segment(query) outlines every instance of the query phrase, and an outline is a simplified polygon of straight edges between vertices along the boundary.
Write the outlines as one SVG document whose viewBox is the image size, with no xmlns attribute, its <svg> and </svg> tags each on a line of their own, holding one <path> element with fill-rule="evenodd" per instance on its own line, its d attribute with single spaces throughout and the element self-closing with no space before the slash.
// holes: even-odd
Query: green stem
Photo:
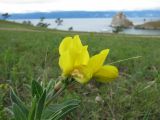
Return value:
<svg viewBox="0 0 160 120">
<path fill-rule="evenodd" d="M 47 106 L 45 107 L 49 106 L 50 103 L 59 95 L 65 90 L 68 85 L 72 83 L 73 79 L 72 81 L 72 78 L 68 78 L 64 80 L 60 80 L 55 86 L 58 86 L 55 88 L 59 87 L 61 88 L 58 88 L 58 91 L 54 89 L 53 94 L 53 95 L 50 100 L 47 101 L 45 106 Z"/>
<path fill-rule="evenodd" d="M 129 58 L 121 60 L 119 60 L 108 64 L 113 64 L 126 61 L 128 60 L 135 59 L 142 57 L 143 56 L 138 56 Z"/>
<path fill-rule="evenodd" d="M 63 92 L 66 87 L 67 86 L 63 86 L 62 88 L 55 93 L 54 93 L 52 97 L 48 102 L 47 100 L 46 107 L 57 97 L 57 96 Z"/>
</svg>

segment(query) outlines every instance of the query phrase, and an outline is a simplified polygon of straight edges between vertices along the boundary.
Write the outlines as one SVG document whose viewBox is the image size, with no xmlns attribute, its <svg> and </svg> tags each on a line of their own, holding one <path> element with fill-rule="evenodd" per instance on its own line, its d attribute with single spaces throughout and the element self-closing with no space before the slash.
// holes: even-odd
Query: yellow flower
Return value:
<svg viewBox="0 0 160 120">
<path fill-rule="evenodd" d="M 63 72 L 63 76 L 67 77 L 71 76 L 72 77 L 77 81 L 81 83 L 86 83 L 93 78 L 96 78 L 97 81 L 102 82 L 107 82 L 111 81 L 117 77 L 118 75 L 118 70 L 115 66 L 107 65 L 102 66 L 109 52 L 109 49 L 102 50 L 100 53 L 91 57 L 89 56 L 88 49 L 87 51 L 88 46 L 83 46 L 80 39 L 78 35 L 75 35 L 74 38 L 70 37 L 67 37 L 63 39 L 59 47 L 59 51 L 60 55 L 59 62 L 60 67 Z"/>
</svg>

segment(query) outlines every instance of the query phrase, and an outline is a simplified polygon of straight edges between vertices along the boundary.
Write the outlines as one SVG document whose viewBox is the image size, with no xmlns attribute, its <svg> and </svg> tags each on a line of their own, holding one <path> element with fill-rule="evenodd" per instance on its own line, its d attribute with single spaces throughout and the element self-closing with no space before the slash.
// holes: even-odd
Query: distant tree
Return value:
<svg viewBox="0 0 160 120">
<path fill-rule="evenodd" d="M 46 17 L 40 17 L 40 21 L 43 22 L 45 18 Z"/>
<path fill-rule="evenodd" d="M 57 18 L 55 21 L 55 22 L 58 26 L 61 25 L 62 25 L 63 20 L 61 18 Z"/>
<path fill-rule="evenodd" d="M 123 31 L 123 27 L 119 26 L 115 27 L 112 29 L 113 34 L 114 33 L 118 33 L 122 31 Z"/>
<path fill-rule="evenodd" d="M 35 26 L 40 27 L 48 28 L 47 27 L 51 24 L 45 23 L 44 22 L 45 17 L 40 17 L 40 22 Z"/>
<path fill-rule="evenodd" d="M 38 27 L 42 27 L 46 28 L 51 24 L 39 22 L 36 26 Z"/>
<path fill-rule="evenodd" d="M 73 31 L 73 27 L 69 27 L 68 30 L 69 31 Z"/>
<path fill-rule="evenodd" d="M 7 13 L 3 13 L 5 14 L 2 14 L 3 19 L 5 20 L 9 17 L 12 16 Z"/>
<path fill-rule="evenodd" d="M 27 20 L 29 21 L 23 21 L 22 24 L 31 25 L 33 26 L 34 25 L 30 22 L 32 21 Z"/>
</svg>

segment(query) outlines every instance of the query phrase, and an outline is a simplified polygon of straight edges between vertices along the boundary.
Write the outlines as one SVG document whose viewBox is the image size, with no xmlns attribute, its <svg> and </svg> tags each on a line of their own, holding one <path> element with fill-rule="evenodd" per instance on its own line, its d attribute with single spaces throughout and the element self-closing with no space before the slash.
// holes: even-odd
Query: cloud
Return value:
<svg viewBox="0 0 160 120">
<path fill-rule="evenodd" d="M 0 12 L 7 12 L 12 13 L 27 12 L 42 11 L 40 12 L 58 11 L 62 11 L 79 10 L 94 11 L 113 10 L 132 10 L 151 9 L 160 8 L 160 0 L 121 0 L 0 0 Z"/>
<path fill-rule="evenodd" d="M 21 4 L 34 3 L 47 3 L 53 1 L 53 0 L 4 0 L 0 0 L 0 3 L 15 4 Z M 58 0 L 54 0 L 55 1 L 56 1 Z"/>
</svg>

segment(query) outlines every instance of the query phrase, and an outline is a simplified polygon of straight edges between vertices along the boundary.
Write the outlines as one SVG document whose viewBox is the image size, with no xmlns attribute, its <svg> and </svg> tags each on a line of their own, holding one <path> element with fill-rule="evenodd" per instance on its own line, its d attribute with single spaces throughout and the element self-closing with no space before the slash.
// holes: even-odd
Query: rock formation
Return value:
<svg viewBox="0 0 160 120">
<path fill-rule="evenodd" d="M 129 20 L 127 18 L 123 13 L 124 12 L 120 12 L 116 14 L 112 19 L 111 26 L 114 27 L 122 27 L 126 28 L 134 26 L 133 25 L 133 23 Z"/>
</svg>

